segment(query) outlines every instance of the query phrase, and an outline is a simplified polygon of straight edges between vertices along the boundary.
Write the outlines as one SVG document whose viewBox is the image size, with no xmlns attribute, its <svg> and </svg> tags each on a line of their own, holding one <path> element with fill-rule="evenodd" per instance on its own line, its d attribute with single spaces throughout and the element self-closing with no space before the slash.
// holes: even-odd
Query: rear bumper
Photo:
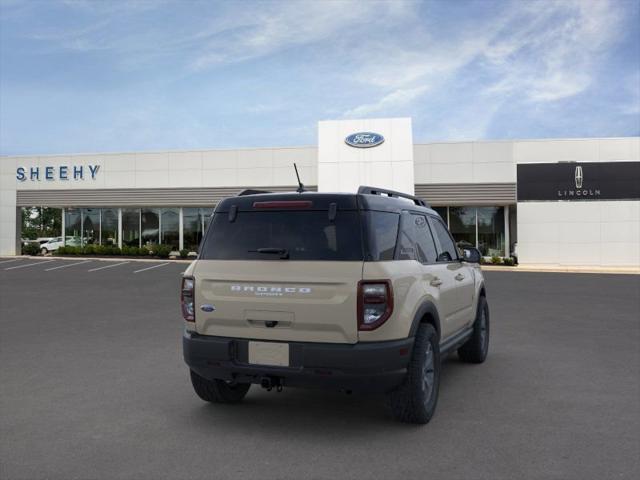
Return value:
<svg viewBox="0 0 640 480">
<path fill-rule="evenodd" d="M 248 339 L 240 339 L 202 335 L 185 331 L 183 338 L 183 350 L 185 362 L 191 369 L 204 378 L 213 379 L 233 380 L 242 383 L 260 383 L 264 377 L 272 377 L 284 386 L 305 387 L 312 387 L 363 392 L 386 392 L 400 385 L 406 373 L 413 346 L 413 338 L 392 341 L 351 344 L 340 344 L 289 342 L 290 367 L 254 365 L 248 363 Z"/>
</svg>

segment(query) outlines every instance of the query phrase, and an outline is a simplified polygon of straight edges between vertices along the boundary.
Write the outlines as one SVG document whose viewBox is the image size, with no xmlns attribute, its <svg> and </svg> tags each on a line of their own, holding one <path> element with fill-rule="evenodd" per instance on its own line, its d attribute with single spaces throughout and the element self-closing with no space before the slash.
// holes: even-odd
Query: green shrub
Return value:
<svg viewBox="0 0 640 480">
<path fill-rule="evenodd" d="M 502 262 L 502 261 L 501 257 L 497 255 L 493 255 L 491 258 L 491 263 L 495 265 L 501 264 Z"/>
<path fill-rule="evenodd" d="M 508 257 L 503 259 L 503 262 L 505 266 L 513 266 L 514 264 L 515 263 L 513 258 L 512 257 Z"/>
<path fill-rule="evenodd" d="M 181 259 L 186 259 L 188 257 L 189 251 L 190 250 L 184 249 L 183 249 L 179 251 L 179 252 Z"/>
<path fill-rule="evenodd" d="M 97 255 L 105 255 L 105 246 L 99 245 L 95 245 L 94 248 L 94 253 Z"/>
<path fill-rule="evenodd" d="M 160 258 L 164 259 L 169 258 L 170 252 L 171 254 L 171 249 L 169 246 L 165 245 L 158 245 L 155 249 L 155 255 Z"/>
<path fill-rule="evenodd" d="M 117 256 L 122 255 L 122 250 L 117 246 L 109 246 L 105 247 L 105 254 L 111 256 Z"/>
<path fill-rule="evenodd" d="M 482 264 L 486 264 L 486 260 L 485 260 L 484 256 L 480 256 L 480 262 L 479 262 L 482 266 Z"/>
<path fill-rule="evenodd" d="M 82 252 L 83 255 L 94 255 L 95 253 L 95 246 L 91 244 L 83 247 Z"/>
<path fill-rule="evenodd" d="M 149 248 L 149 247 L 144 246 L 138 249 L 138 255 L 141 256 L 147 256 L 151 255 L 151 251 Z"/>
<path fill-rule="evenodd" d="M 34 256 L 39 254 L 40 252 L 40 247 L 41 246 L 36 243 L 29 243 L 27 244 L 22 246 L 22 253 L 28 255 Z"/>
</svg>

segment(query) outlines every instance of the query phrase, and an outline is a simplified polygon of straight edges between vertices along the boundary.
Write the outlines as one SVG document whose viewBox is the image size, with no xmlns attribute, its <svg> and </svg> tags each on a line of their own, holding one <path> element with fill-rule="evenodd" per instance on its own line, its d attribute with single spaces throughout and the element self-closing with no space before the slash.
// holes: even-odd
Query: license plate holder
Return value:
<svg viewBox="0 0 640 480">
<path fill-rule="evenodd" d="M 270 366 L 282 366 L 286 367 L 290 366 L 289 351 L 289 343 L 272 342 L 249 341 L 248 352 L 248 363 L 250 364 Z"/>
</svg>

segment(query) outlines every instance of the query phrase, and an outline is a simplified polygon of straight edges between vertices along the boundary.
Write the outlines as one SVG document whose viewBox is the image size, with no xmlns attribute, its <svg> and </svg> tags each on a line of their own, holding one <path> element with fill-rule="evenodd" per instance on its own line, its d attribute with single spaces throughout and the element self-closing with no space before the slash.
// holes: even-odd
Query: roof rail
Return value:
<svg viewBox="0 0 640 480">
<path fill-rule="evenodd" d="M 263 194 L 272 193 L 274 192 L 264 190 L 250 189 L 246 189 L 242 191 L 236 196 L 242 196 L 258 194 Z"/>
<path fill-rule="evenodd" d="M 398 198 L 404 198 L 413 201 L 416 205 L 429 208 L 431 207 L 423 200 L 415 196 L 391 190 L 376 187 L 366 186 L 360 186 L 357 193 L 360 194 L 381 195 L 385 195 L 389 197 Z"/>
</svg>

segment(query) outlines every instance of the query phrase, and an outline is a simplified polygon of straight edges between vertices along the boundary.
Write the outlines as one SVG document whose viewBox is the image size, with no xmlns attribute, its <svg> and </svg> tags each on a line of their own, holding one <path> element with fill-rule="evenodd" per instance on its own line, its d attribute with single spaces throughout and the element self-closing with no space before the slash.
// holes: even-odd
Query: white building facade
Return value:
<svg viewBox="0 0 640 480">
<path fill-rule="evenodd" d="M 537 140 L 413 143 L 410 118 L 319 121 L 318 146 L 298 147 L 127 153 L 115 154 L 18 156 L 0 158 L 0 255 L 20 254 L 21 208 L 35 206 L 62 208 L 63 235 L 80 243 L 125 246 L 165 244 L 177 249 L 196 250 L 213 210 L 219 200 L 248 188 L 276 191 L 295 190 L 297 183 L 292 163 L 296 162 L 302 181 L 309 190 L 356 192 L 358 185 L 370 185 L 415 194 L 434 207 L 446 221 L 457 241 L 477 246 L 485 256 L 509 256 L 517 252 L 519 263 L 567 266 L 593 266 L 640 267 L 640 137 Z"/>
</svg>

